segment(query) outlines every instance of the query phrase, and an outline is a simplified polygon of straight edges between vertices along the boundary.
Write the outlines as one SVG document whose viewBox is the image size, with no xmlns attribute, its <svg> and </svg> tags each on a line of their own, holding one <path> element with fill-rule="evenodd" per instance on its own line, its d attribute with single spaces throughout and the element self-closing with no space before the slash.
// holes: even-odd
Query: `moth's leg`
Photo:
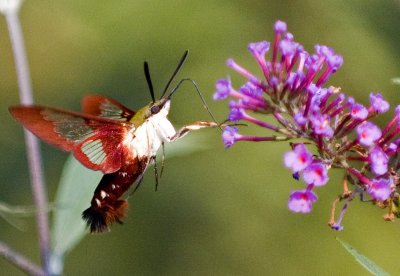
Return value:
<svg viewBox="0 0 400 276">
<path fill-rule="evenodd" d="M 162 142 L 162 158 L 161 163 L 160 176 L 159 176 L 161 180 L 161 178 L 163 173 L 165 158 L 165 149 L 164 142 Z"/>
<path fill-rule="evenodd" d="M 155 185 L 155 191 L 159 190 L 158 189 L 158 186 L 163 172 L 165 157 L 164 146 L 164 142 L 161 143 L 162 149 L 162 154 L 161 167 L 160 171 L 158 170 L 157 163 L 157 156 L 155 155 L 151 157 L 151 161 L 149 162 L 154 162 L 154 167 Z"/>
<path fill-rule="evenodd" d="M 152 162 L 154 162 L 154 168 L 155 184 L 155 191 L 157 191 L 159 182 L 159 177 L 157 164 L 156 155 L 152 157 L 151 158 Z"/>
<path fill-rule="evenodd" d="M 133 191 L 129 193 L 128 198 L 133 195 L 140 186 L 144 178 L 144 172 L 143 174 L 139 176 L 138 180 L 135 181 L 136 185 L 133 190 Z"/>
<path fill-rule="evenodd" d="M 220 127 L 220 124 L 216 123 L 217 122 L 205 121 L 197 121 L 189 125 L 184 126 L 180 129 L 177 132 L 174 136 L 170 138 L 170 142 L 172 142 L 176 140 L 181 138 L 187 134 L 192 131 L 201 129 L 205 128 L 216 127 Z"/>
</svg>

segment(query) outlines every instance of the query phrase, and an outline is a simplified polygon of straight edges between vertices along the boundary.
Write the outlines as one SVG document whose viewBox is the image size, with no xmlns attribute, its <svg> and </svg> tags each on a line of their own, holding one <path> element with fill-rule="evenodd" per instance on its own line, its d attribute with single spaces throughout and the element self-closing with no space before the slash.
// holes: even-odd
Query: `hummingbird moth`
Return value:
<svg viewBox="0 0 400 276">
<path fill-rule="evenodd" d="M 121 198 L 126 191 L 133 186 L 135 190 L 139 185 L 146 170 L 155 160 L 157 151 L 165 143 L 171 143 L 182 137 L 191 131 L 209 127 L 218 127 L 217 122 L 199 121 L 187 125 L 176 131 L 167 117 L 170 109 L 171 97 L 179 85 L 167 95 L 165 95 L 171 82 L 186 59 L 188 51 L 186 51 L 168 82 L 159 100 L 155 99 L 147 62 L 144 63 L 145 73 L 152 99 L 152 102 L 135 112 L 115 100 L 97 95 L 85 96 L 82 101 L 82 113 L 37 105 L 33 106 L 18 106 L 10 107 L 9 110 L 13 117 L 27 129 L 44 141 L 55 146 L 64 151 L 71 151 L 76 159 L 89 169 L 101 171 L 104 175 L 94 192 L 89 208 L 82 212 L 82 218 L 86 221 L 91 233 L 99 233 L 109 229 L 109 226 L 115 222 L 122 223 L 122 219 L 126 213 L 128 205 L 127 201 Z"/>
</svg>

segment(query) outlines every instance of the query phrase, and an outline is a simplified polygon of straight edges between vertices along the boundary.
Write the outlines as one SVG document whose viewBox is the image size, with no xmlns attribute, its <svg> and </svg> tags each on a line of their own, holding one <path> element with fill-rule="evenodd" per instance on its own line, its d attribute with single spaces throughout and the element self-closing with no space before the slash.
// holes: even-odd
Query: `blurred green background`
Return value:
<svg viewBox="0 0 400 276">
<path fill-rule="evenodd" d="M 257 66 L 246 50 L 248 42 L 273 39 L 272 25 L 278 19 L 284 20 L 295 37 L 310 53 L 316 43 L 329 45 L 344 56 L 344 65 L 331 79 L 329 83 L 341 87 L 344 92 L 352 95 L 360 102 L 367 104 L 369 91 L 380 91 L 394 105 L 400 102 L 399 87 L 392 84 L 389 79 L 400 76 L 400 1 L 336 1 L 263 1 L 257 0 L 235 1 L 93 1 L 25 1 L 20 14 L 28 53 L 36 103 L 79 110 L 81 97 L 91 91 L 115 98 L 133 109 L 138 109 L 150 100 L 143 72 L 143 60 L 149 60 L 155 90 L 160 93 L 184 50 L 189 48 L 190 56 L 178 78 L 190 77 L 196 80 L 216 117 L 222 121 L 227 115 L 226 102 L 212 102 L 215 80 L 230 74 L 237 83 L 243 80 L 225 67 L 226 58 L 233 57 L 241 64 L 257 73 Z M 286 143 L 239 143 L 229 150 L 224 150 L 218 130 L 204 130 L 199 136 L 208 149 L 167 160 L 159 190 L 155 194 L 153 171 L 148 170 L 141 188 L 130 200 L 130 211 L 123 226 L 115 225 L 110 233 L 102 235 L 88 235 L 66 259 L 65 273 L 69 275 L 187 274 L 208 275 L 291 275 L 353 275 L 367 272 L 334 240 L 339 236 L 392 274 L 400 274 L 397 252 L 400 241 L 400 222 L 388 223 L 381 218 L 384 212 L 368 203 L 353 202 L 344 219 L 345 231 L 335 232 L 327 226 L 331 202 L 341 191 L 341 171 L 331 171 L 328 185 L 317 190 L 319 198 L 311 215 L 300 215 L 289 212 L 286 205 L 290 191 L 303 187 L 302 183 L 293 180 L 289 171 L 282 167 L 282 154 L 290 149 Z M 9 39 L 3 17 L 0 23 L 0 122 L 2 131 L 0 137 L 0 200 L 15 205 L 32 205 L 22 130 L 8 114 L 7 107 L 18 103 L 18 90 Z M 17 230 L 4 220 L 0 220 L 0 239 L 35 260 L 39 259 L 34 217 L 25 219 L 24 231 Z M 192 87 L 186 83 L 173 100 L 170 118 L 176 127 L 197 119 L 209 119 Z M 50 201 L 54 199 L 61 171 L 68 154 L 43 144 L 44 164 Z M 0 275 L 23 275 L 14 266 L 0 258 Z M 382 123 L 390 118 L 391 113 L 381 117 Z"/>
</svg>

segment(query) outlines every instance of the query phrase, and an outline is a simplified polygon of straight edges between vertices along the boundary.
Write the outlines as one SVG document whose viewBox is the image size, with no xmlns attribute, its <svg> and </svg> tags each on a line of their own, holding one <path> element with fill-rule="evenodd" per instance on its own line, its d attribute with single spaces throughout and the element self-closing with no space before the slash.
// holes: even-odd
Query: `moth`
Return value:
<svg viewBox="0 0 400 276">
<path fill-rule="evenodd" d="M 220 126 L 214 121 L 197 121 L 183 127 L 177 131 L 167 117 L 170 109 L 171 97 L 179 85 L 167 95 L 165 95 L 170 84 L 187 57 L 189 51 L 186 51 L 168 82 L 159 100 L 155 99 L 147 62 L 144 63 L 145 74 L 148 83 L 152 101 L 147 105 L 135 112 L 115 100 L 97 95 L 89 95 L 84 97 L 82 101 L 82 113 L 37 105 L 33 106 L 15 106 L 9 108 L 11 115 L 27 129 L 44 141 L 64 151 L 71 151 L 76 159 L 89 169 L 101 171 L 104 175 L 94 192 L 89 208 L 82 212 L 82 218 L 86 221 L 91 233 L 99 233 L 109 230 L 109 226 L 116 222 L 122 223 L 122 219 L 126 214 L 128 205 L 127 201 L 121 198 L 129 188 L 137 189 L 147 168 L 155 162 L 157 150 L 166 143 L 174 142 L 191 131 L 211 127 Z"/>
</svg>

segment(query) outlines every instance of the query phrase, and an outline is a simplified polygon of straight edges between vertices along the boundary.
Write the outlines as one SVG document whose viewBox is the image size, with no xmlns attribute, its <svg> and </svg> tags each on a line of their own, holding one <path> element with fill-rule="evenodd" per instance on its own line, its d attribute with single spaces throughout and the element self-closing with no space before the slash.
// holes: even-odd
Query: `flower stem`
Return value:
<svg viewBox="0 0 400 276">
<path fill-rule="evenodd" d="M 47 197 L 44 178 L 43 175 L 42 162 L 38 140 L 29 132 L 25 130 L 25 139 L 31 182 L 33 196 L 37 211 L 36 217 L 38 230 L 39 241 L 39 245 L 41 253 L 42 264 L 44 269 L 45 274 L 48 274 L 49 262 L 49 230 L 47 212 Z M 20 22 L 18 16 L 18 10 L 5 12 L 5 16 L 8 28 L 13 51 L 17 74 L 19 89 L 20 100 L 21 104 L 28 105 L 33 104 L 33 97 L 28 64 Z"/>
<path fill-rule="evenodd" d="M 3 257 L 9 261 L 13 263 L 19 268 L 25 272 L 30 275 L 45 275 L 44 271 L 39 267 L 24 256 L 15 251 L 3 242 L 0 242 L 0 252 Z"/>
</svg>

